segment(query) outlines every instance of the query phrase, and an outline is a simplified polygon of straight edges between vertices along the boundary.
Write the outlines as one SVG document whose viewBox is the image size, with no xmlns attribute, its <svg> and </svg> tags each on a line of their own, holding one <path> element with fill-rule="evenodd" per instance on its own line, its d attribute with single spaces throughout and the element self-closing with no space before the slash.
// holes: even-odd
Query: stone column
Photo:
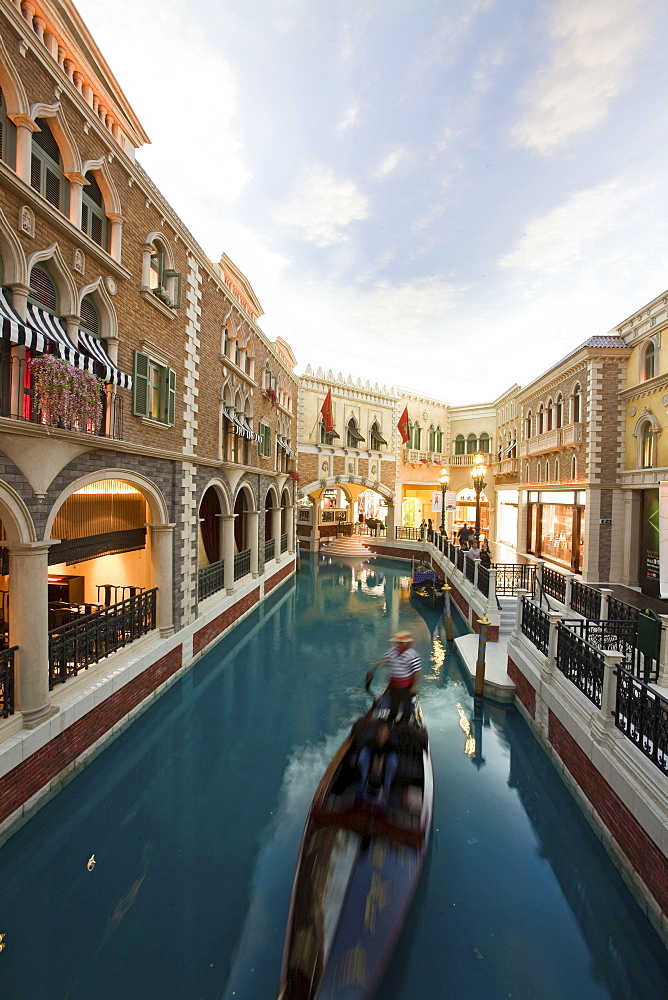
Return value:
<svg viewBox="0 0 668 1000">
<path fill-rule="evenodd" d="M 246 511 L 245 513 L 248 519 L 247 526 L 247 537 L 250 543 L 250 559 L 251 573 L 254 578 L 257 578 L 259 574 L 259 544 L 258 539 L 259 515 L 259 511 Z"/>
<path fill-rule="evenodd" d="M 295 508 L 293 504 L 285 508 L 285 523 L 287 538 L 287 551 L 289 554 L 293 554 L 295 550 Z"/>
<path fill-rule="evenodd" d="M 386 530 L 386 538 L 393 540 L 395 536 L 395 503 L 388 500 L 387 503 Z"/>
<path fill-rule="evenodd" d="M 107 215 L 110 225 L 110 239 L 109 252 L 111 257 L 120 263 L 122 250 L 122 238 L 123 216 L 117 213 L 110 213 Z M 150 266 L 150 256 L 149 258 L 149 268 Z"/>
<path fill-rule="evenodd" d="M 6 543 L 9 553 L 9 576 L 10 600 L 9 640 L 10 646 L 18 646 L 16 657 L 16 706 L 23 716 L 23 726 L 28 729 L 33 728 L 58 710 L 51 705 L 49 691 L 48 602 L 48 551 L 54 540 L 44 542 Z"/>
<path fill-rule="evenodd" d="M 28 115 L 22 114 L 16 114 L 10 116 L 16 127 L 16 172 L 27 184 L 31 183 L 32 134 L 40 129 Z"/>
<path fill-rule="evenodd" d="M 173 612 L 173 531 L 175 524 L 149 524 L 151 545 L 151 558 L 153 585 L 158 588 L 157 601 L 157 626 L 162 637 L 170 636 L 174 631 Z"/>
<path fill-rule="evenodd" d="M 74 345 L 78 346 L 79 339 L 78 335 L 81 322 L 81 317 L 72 314 L 64 316 L 66 323 L 66 331 L 67 335 Z"/>
<path fill-rule="evenodd" d="M 601 588 L 600 591 L 601 596 L 599 616 L 601 620 L 607 620 L 609 616 L 609 600 L 613 592 L 610 588 Z"/>
<path fill-rule="evenodd" d="M 547 672 L 551 674 L 557 662 L 558 638 L 558 627 L 563 617 L 560 612 L 553 612 L 548 612 L 549 624 L 549 632 L 548 643 L 547 660 L 546 664 Z"/>
<path fill-rule="evenodd" d="M 616 651 L 600 650 L 604 660 L 604 669 L 601 700 L 601 711 L 599 715 L 595 715 L 592 720 L 592 734 L 599 743 L 608 741 L 614 730 L 615 724 L 614 715 L 616 708 L 617 682 L 617 668 L 622 660 L 622 653 Z"/>
<path fill-rule="evenodd" d="M 566 576 L 564 603 L 565 607 L 568 611 L 571 611 L 572 587 L 575 576 L 573 573 L 568 573 L 564 575 Z"/>
<path fill-rule="evenodd" d="M 224 586 L 227 594 L 231 594 L 234 588 L 234 565 L 235 547 L 234 528 L 235 514 L 220 515 L 223 528 L 223 534 L 222 557 L 224 560 Z"/>
<path fill-rule="evenodd" d="M 275 545 L 274 555 L 276 560 L 280 559 L 281 537 L 281 507 L 272 508 L 271 523 L 272 538 L 274 539 Z"/>
<path fill-rule="evenodd" d="M 82 213 L 82 193 L 84 185 L 87 183 L 85 177 L 80 173 L 75 172 L 64 174 L 70 183 L 70 196 L 69 219 L 77 228 L 81 229 Z"/>
</svg>

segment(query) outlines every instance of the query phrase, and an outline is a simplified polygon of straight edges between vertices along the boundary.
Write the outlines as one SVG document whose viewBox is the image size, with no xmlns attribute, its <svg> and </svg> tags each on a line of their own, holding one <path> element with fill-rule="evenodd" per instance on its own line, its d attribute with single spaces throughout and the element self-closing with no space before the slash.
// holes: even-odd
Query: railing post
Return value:
<svg viewBox="0 0 668 1000">
<path fill-rule="evenodd" d="M 601 650 L 604 663 L 604 668 L 601 701 L 601 715 L 595 718 L 593 728 L 599 730 L 600 735 L 607 734 L 614 728 L 617 690 L 617 670 L 624 655 L 618 651 Z"/>
<path fill-rule="evenodd" d="M 516 616 L 514 628 L 511 638 L 516 642 L 522 633 L 522 619 L 524 598 L 530 593 L 527 589 L 516 589 L 516 598 L 517 602 L 516 609 Z"/>
<path fill-rule="evenodd" d="M 479 589 L 478 586 L 478 581 L 480 562 L 480 557 L 474 559 L 474 577 L 473 584 L 475 589 Z"/>
<path fill-rule="evenodd" d="M 548 651 L 547 655 L 546 672 L 551 674 L 557 663 L 558 644 L 559 624 L 562 620 L 562 612 L 548 612 L 549 624 Z"/>
<path fill-rule="evenodd" d="M 476 699 L 481 699 L 484 693 L 486 655 L 487 633 L 487 629 L 490 623 L 484 614 L 483 617 L 477 620 L 479 628 L 479 633 L 478 654 L 476 664 L 474 687 L 474 695 Z"/>
<path fill-rule="evenodd" d="M 496 577 L 497 571 L 495 566 L 491 566 L 488 571 L 489 577 L 488 606 L 496 609 L 497 605 L 496 588 Z"/>
<path fill-rule="evenodd" d="M 600 593 L 601 595 L 599 616 L 600 620 L 607 620 L 609 616 L 609 599 L 613 592 L 610 588 L 600 588 Z"/>
<path fill-rule="evenodd" d="M 564 604 L 567 610 L 571 611 L 572 587 L 575 576 L 575 573 L 567 573 L 565 576 L 565 589 Z"/>
<path fill-rule="evenodd" d="M 539 585 L 539 596 L 542 592 L 543 584 L 543 571 L 545 564 L 545 560 L 538 560 L 536 563 L 536 567 L 535 572 L 536 576 L 536 580 Z"/>
</svg>

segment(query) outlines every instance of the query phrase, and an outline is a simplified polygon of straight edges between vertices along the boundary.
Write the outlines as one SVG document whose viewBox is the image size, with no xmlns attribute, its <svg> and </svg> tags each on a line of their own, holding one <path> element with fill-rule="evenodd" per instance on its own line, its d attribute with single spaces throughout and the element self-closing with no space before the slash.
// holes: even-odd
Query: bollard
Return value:
<svg viewBox="0 0 668 1000">
<path fill-rule="evenodd" d="M 447 581 L 443 585 L 444 597 L 444 616 L 446 640 L 451 642 L 453 639 L 453 628 L 451 602 L 451 588 Z"/>
<path fill-rule="evenodd" d="M 486 647 L 487 639 L 487 628 L 491 622 L 485 615 L 480 619 L 478 619 L 479 630 L 478 659 L 477 657 L 474 687 L 474 697 L 481 698 L 484 694 L 485 672 Z"/>
</svg>

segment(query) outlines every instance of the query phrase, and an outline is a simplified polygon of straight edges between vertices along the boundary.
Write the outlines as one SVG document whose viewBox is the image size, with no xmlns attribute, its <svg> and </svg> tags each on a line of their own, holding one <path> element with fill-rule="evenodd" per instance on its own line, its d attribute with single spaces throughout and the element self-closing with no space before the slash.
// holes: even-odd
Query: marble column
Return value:
<svg viewBox="0 0 668 1000">
<path fill-rule="evenodd" d="M 227 594 L 231 594 L 234 588 L 234 564 L 235 548 L 234 525 L 236 514 L 230 514 L 228 515 L 221 515 L 221 520 L 223 527 L 223 534 L 222 557 L 224 560 L 224 586 Z"/>
<path fill-rule="evenodd" d="M 158 587 L 157 602 L 157 626 L 162 637 L 170 636 L 174 631 L 173 612 L 173 534 L 174 524 L 147 524 L 150 529 L 152 574 L 153 586 Z"/>
<path fill-rule="evenodd" d="M 250 563 L 251 573 L 253 577 L 259 576 L 259 547 L 258 543 L 259 511 L 246 511 L 247 523 L 247 528 L 246 537 L 249 543 L 250 553 Z"/>
<path fill-rule="evenodd" d="M 274 553 L 275 559 L 279 560 L 281 553 L 281 507 L 272 508 L 271 521 L 271 527 L 272 537 L 275 543 L 275 548 Z"/>
</svg>

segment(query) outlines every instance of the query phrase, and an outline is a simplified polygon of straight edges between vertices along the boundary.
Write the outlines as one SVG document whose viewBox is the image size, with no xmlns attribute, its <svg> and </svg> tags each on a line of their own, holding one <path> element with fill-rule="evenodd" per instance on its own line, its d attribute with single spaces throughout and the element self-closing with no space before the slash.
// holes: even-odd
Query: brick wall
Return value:
<svg viewBox="0 0 668 1000">
<path fill-rule="evenodd" d="M 285 579 L 294 572 L 294 564 L 290 563 L 284 567 L 277 573 L 266 581 L 264 589 L 266 595 Z"/>
<path fill-rule="evenodd" d="M 536 705 L 536 693 L 533 687 L 518 668 L 512 659 L 508 656 L 507 669 L 508 675 L 515 685 L 516 695 L 527 710 L 531 717 L 535 719 Z"/>
<path fill-rule="evenodd" d="M 182 647 L 179 645 L 79 720 L 75 722 L 62 733 L 9 772 L 0 781 L 0 823 L 6 819 L 25 802 L 39 791 L 99 740 L 180 668 L 182 664 Z"/>
<path fill-rule="evenodd" d="M 628 809 L 552 712 L 549 714 L 549 739 L 552 746 L 585 796 L 595 809 L 599 819 L 611 834 L 624 855 L 651 892 L 663 914 L 668 914 L 668 859 L 643 829 Z"/>
<path fill-rule="evenodd" d="M 256 588 L 242 599 L 206 625 L 193 634 L 193 655 L 196 655 L 217 638 L 243 614 L 259 602 L 259 588 Z"/>
</svg>

